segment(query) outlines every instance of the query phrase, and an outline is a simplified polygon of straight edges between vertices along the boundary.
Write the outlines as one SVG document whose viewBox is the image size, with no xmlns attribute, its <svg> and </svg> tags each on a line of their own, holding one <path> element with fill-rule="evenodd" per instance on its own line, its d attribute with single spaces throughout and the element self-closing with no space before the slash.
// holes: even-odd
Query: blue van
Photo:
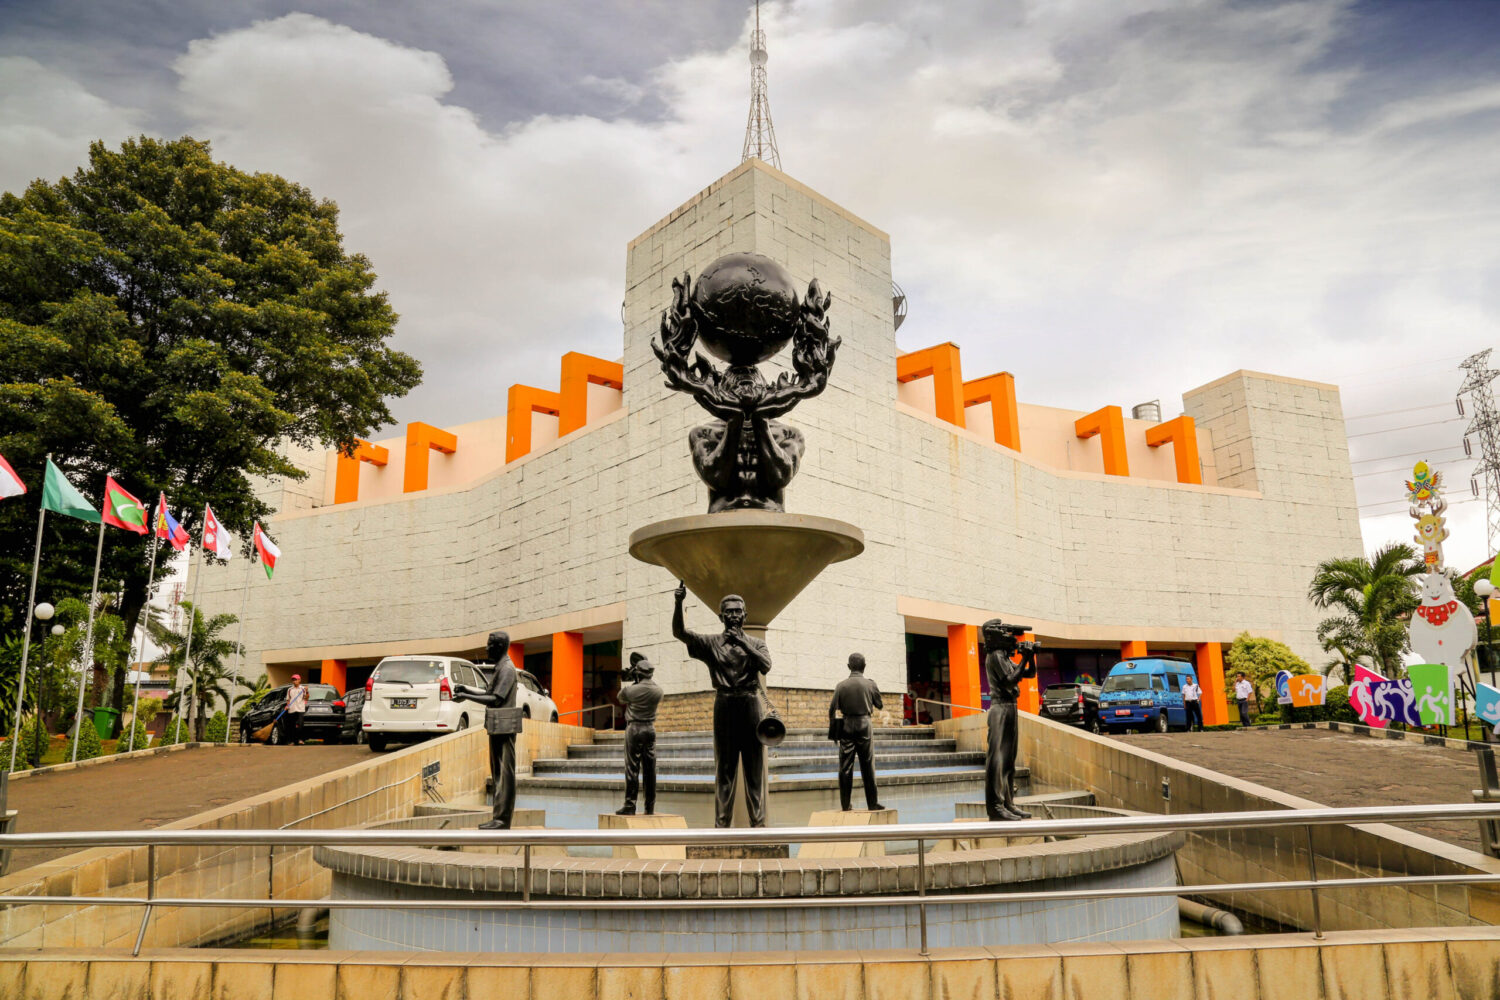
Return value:
<svg viewBox="0 0 1500 1000">
<path fill-rule="evenodd" d="M 1186 660 L 1167 657 L 1146 657 L 1121 661 L 1110 670 L 1100 693 L 1099 720 L 1107 732 L 1115 732 L 1134 727 L 1164 733 L 1173 727 L 1186 727 L 1187 721 L 1182 692 L 1183 685 L 1195 676 L 1194 664 Z"/>
</svg>

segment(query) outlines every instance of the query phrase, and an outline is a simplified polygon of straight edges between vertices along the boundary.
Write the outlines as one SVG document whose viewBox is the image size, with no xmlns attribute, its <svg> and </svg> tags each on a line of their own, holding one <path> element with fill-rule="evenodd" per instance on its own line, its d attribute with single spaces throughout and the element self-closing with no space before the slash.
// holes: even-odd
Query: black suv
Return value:
<svg viewBox="0 0 1500 1000">
<path fill-rule="evenodd" d="M 330 685 L 312 683 L 305 685 L 308 692 L 308 703 L 302 726 L 302 739 L 320 739 L 327 743 L 341 743 L 345 703 L 336 689 Z M 277 718 L 284 706 L 289 685 L 272 688 L 265 696 L 247 711 L 240 721 L 241 741 L 247 743 L 252 742 L 255 732 Z M 271 731 L 266 741 L 270 745 L 279 745 L 284 741 L 283 727 L 279 722 Z"/>
<path fill-rule="evenodd" d="M 1041 715 L 1056 721 L 1071 724 L 1081 724 L 1090 731 L 1097 733 L 1102 731 L 1099 719 L 1099 696 L 1101 688 L 1097 685 L 1084 683 L 1051 684 L 1042 694 Z"/>
</svg>

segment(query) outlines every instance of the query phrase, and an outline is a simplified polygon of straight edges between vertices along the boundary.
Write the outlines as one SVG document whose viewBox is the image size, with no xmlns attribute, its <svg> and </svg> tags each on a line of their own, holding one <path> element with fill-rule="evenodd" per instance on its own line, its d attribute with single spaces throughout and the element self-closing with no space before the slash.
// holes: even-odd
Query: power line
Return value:
<svg viewBox="0 0 1500 1000">
<path fill-rule="evenodd" d="M 1416 457 L 1424 457 L 1434 454 L 1438 454 L 1448 450 L 1457 450 L 1459 446 L 1449 446 L 1444 448 L 1432 449 L 1426 449 L 1414 452 L 1397 455 L 1380 456 L 1356 460 L 1351 460 L 1351 464 L 1367 464 L 1371 462 L 1392 460 L 1401 458 Z"/>
<path fill-rule="evenodd" d="M 1413 425 L 1406 425 L 1374 431 L 1345 436 L 1350 439 L 1359 437 L 1370 436 L 1378 434 L 1390 434 L 1425 427 L 1442 425 L 1462 421 L 1462 417 L 1456 416 L 1442 420 L 1426 422 Z"/>
<path fill-rule="evenodd" d="M 1356 473 L 1353 478 L 1359 478 L 1385 474 L 1402 473 L 1410 473 L 1410 466 L 1401 465 L 1379 470 Z M 1460 464 L 1469 460 L 1468 456 L 1436 461 L 1428 461 L 1429 466 L 1444 466 Z"/>
<path fill-rule="evenodd" d="M 1345 417 L 1345 421 L 1366 419 L 1374 417 L 1414 412 L 1431 409 L 1448 405 L 1447 402 L 1418 406 Z"/>
<path fill-rule="evenodd" d="M 1379 367 L 1352 372 L 1347 372 L 1340 376 L 1335 376 L 1335 380 L 1343 382 L 1357 376 L 1371 374 L 1383 374 L 1392 370 L 1388 364 Z M 1463 355 L 1455 355 L 1445 357 L 1430 359 L 1426 362 L 1420 362 L 1416 367 L 1424 367 L 1430 365 L 1445 365 L 1452 361 L 1456 361 L 1464 357 Z"/>
<path fill-rule="evenodd" d="M 1358 505 L 1360 510 L 1393 504 L 1410 506 L 1410 501 L 1404 498 L 1390 500 L 1374 501 Z M 1459 500 L 1449 501 L 1448 506 L 1452 507 L 1468 503 L 1476 503 L 1482 501 L 1485 497 L 1469 497 Z"/>
</svg>

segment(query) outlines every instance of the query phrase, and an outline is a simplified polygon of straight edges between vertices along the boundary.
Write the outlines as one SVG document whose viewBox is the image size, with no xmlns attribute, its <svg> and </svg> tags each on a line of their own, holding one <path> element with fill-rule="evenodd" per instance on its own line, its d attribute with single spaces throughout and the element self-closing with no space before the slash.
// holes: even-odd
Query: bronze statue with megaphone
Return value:
<svg viewBox="0 0 1500 1000">
<path fill-rule="evenodd" d="M 778 745 L 785 737 L 786 729 L 765 692 L 763 679 L 771 667 L 770 651 L 763 641 L 745 632 L 746 606 L 740 595 L 725 595 L 720 602 L 719 617 L 724 627 L 722 633 L 705 635 L 687 631 L 684 620 L 685 585 L 680 582 L 674 594 L 673 636 L 685 644 L 689 656 L 706 664 L 716 694 L 713 715 L 713 742 L 715 762 L 715 827 L 731 827 L 738 768 L 743 765 L 746 809 L 750 827 L 766 826 L 766 747 Z"/>
</svg>

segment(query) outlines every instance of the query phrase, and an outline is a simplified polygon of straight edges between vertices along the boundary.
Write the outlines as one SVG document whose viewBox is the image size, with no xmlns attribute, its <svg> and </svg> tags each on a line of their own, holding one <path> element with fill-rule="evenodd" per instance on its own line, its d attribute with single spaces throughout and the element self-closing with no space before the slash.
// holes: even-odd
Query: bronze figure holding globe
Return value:
<svg viewBox="0 0 1500 1000">
<path fill-rule="evenodd" d="M 804 398 L 818 395 L 826 386 L 841 339 L 829 337 L 827 312 L 831 299 L 813 278 L 805 299 L 799 300 L 790 275 L 778 263 L 758 254 L 736 253 L 719 258 L 705 269 L 694 286 L 688 273 L 673 281 L 673 304 L 662 316 L 660 340 L 651 342 L 671 388 L 689 392 L 716 420 L 692 429 L 689 440 L 695 469 L 709 489 L 709 513 L 741 509 L 784 511 L 784 489 L 796 472 L 805 447 L 801 431 L 776 421 Z M 793 371 L 769 383 L 756 366 L 779 353 L 791 342 Z M 693 351 L 696 343 L 729 367 L 721 371 Z"/>
</svg>

